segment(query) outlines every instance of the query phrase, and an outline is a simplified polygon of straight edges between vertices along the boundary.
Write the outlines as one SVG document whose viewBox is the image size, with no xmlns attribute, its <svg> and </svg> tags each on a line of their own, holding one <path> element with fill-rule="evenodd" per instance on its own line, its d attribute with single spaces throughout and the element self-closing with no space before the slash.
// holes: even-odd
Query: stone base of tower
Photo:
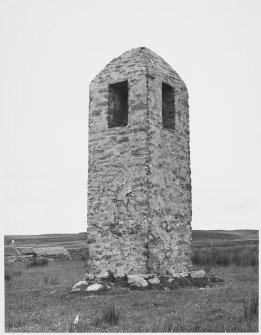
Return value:
<svg viewBox="0 0 261 335">
<path fill-rule="evenodd" d="M 97 275 L 102 275 L 107 273 L 111 273 L 115 276 L 120 276 L 136 274 L 145 275 L 153 273 L 157 275 L 169 275 L 174 276 L 180 273 L 186 273 L 192 270 L 192 266 L 189 249 L 189 244 L 186 248 L 183 245 L 182 249 L 176 248 L 174 254 L 167 250 L 160 250 L 158 245 L 156 249 L 151 249 L 146 236 L 144 234 L 144 242 L 138 241 L 132 241 L 124 242 L 124 240 L 117 239 L 111 240 L 106 235 L 102 236 L 100 235 L 95 238 L 95 234 L 89 233 L 87 241 L 89 245 L 88 260 L 87 266 L 88 272 Z M 102 243 L 104 238 L 106 243 Z M 158 238 L 158 243 L 162 241 Z"/>
<path fill-rule="evenodd" d="M 196 271 L 191 271 L 179 273 L 172 276 L 168 275 L 162 276 L 155 274 L 141 274 L 133 275 L 115 276 L 111 273 L 104 273 L 100 275 L 89 274 L 85 274 L 80 281 L 73 286 L 71 291 L 72 293 L 81 292 L 92 293 L 97 291 L 120 290 L 124 289 L 127 290 L 137 289 L 150 290 L 154 288 L 158 290 L 172 290 L 181 287 L 211 287 L 224 282 L 224 280 L 214 275 L 208 276 L 204 270 L 198 270 Z"/>
</svg>

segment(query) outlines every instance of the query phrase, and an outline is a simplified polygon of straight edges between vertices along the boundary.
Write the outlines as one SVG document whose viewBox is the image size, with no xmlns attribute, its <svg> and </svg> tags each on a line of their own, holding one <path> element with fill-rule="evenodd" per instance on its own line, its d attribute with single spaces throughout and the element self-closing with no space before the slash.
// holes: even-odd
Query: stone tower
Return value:
<svg viewBox="0 0 261 335">
<path fill-rule="evenodd" d="M 191 266 L 191 196 L 188 93 L 184 83 L 176 72 L 159 56 L 147 48 L 141 47 L 126 52 L 111 61 L 94 79 L 90 85 L 89 126 L 88 215 L 87 241 L 89 249 L 89 272 L 98 273 L 111 270 L 115 275 L 156 273 L 161 274 L 173 274 L 189 270 Z"/>
</svg>

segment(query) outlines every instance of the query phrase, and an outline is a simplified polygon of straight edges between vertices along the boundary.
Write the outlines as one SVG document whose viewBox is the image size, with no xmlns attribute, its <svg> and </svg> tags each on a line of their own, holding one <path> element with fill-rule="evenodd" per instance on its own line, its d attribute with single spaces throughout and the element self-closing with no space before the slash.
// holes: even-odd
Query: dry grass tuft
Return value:
<svg viewBox="0 0 261 335">
<path fill-rule="evenodd" d="M 259 300 L 258 293 L 254 291 L 253 291 L 248 298 L 245 298 L 243 303 L 244 309 L 244 316 L 246 321 L 251 320 L 255 318 L 258 318 L 259 304 Z"/>
<path fill-rule="evenodd" d="M 22 274 L 21 270 L 17 269 L 19 270 L 8 271 L 7 269 L 5 272 L 5 281 L 6 283 L 10 281 L 12 278 L 16 277 L 20 277 Z"/>
<path fill-rule="evenodd" d="M 48 274 L 50 275 L 45 275 L 43 278 L 44 283 L 47 287 L 47 285 L 53 286 L 61 284 L 61 283 L 60 279 L 56 273 L 56 275 L 52 275 Z"/>
<path fill-rule="evenodd" d="M 12 276 L 10 272 L 6 271 L 5 274 L 5 282 L 9 282 L 11 280 Z"/>
<path fill-rule="evenodd" d="M 120 316 L 120 312 L 116 309 L 114 304 L 110 304 L 112 305 L 107 306 L 103 309 L 101 317 L 103 321 L 104 321 L 111 325 L 117 325 L 119 321 Z"/>
</svg>

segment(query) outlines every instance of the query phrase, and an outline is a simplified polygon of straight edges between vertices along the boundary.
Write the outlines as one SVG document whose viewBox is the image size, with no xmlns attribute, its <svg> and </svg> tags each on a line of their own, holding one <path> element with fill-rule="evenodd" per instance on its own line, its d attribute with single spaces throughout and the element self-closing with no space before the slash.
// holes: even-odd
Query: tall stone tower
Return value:
<svg viewBox="0 0 261 335">
<path fill-rule="evenodd" d="M 111 61 L 94 79 L 90 85 L 89 128 L 88 216 L 87 241 L 89 248 L 89 271 L 96 273 L 111 270 L 115 275 L 156 273 L 161 274 L 173 274 L 189 270 L 191 266 L 191 196 L 188 95 L 186 86 L 177 73 L 159 56 L 147 48 L 141 47 L 126 52 Z"/>
</svg>

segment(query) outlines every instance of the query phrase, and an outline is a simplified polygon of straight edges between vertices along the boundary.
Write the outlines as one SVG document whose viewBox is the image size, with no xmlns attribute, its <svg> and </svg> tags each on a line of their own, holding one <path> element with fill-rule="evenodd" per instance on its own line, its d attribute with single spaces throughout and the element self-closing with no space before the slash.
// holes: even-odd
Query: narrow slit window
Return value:
<svg viewBox="0 0 261 335">
<path fill-rule="evenodd" d="M 162 118 L 163 128 L 165 129 L 169 129 L 174 130 L 175 128 L 175 105 L 174 88 L 169 85 L 162 83 Z"/>
<path fill-rule="evenodd" d="M 109 128 L 118 127 L 123 127 L 127 126 L 128 122 L 128 81 L 118 82 L 120 83 L 110 84 L 109 87 L 109 93 L 108 116 L 108 126 Z"/>
</svg>

